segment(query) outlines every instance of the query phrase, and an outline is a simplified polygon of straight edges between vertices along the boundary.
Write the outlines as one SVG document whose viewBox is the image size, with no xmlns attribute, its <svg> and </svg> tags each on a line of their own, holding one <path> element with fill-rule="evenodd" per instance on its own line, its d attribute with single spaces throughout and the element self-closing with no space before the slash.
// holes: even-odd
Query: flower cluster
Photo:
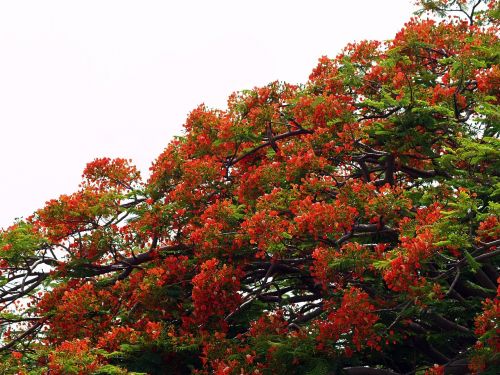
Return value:
<svg viewBox="0 0 500 375">
<path fill-rule="evenodd" d="M 225 316 L 232 311 L 239 305 L 241 298 L 237 291 L 239 290 L 241 273 L 239 270 L 225 264 L 221 265 L 217 259 L 211 259 L 204 262 L 201 266 L 201 270 L 192 280 L 193 287 L 192 292 L 192 296 L 194 308 L 193 315 L 194 321 L 199 324 L 206 325 L 213 323 L 218 325 L 223 324 Z"/>
<path fill-rule="evenodd" d="M 339 307 L 330 312 L 326 320 L 317 322 L 319 333 L 317 337 L 317 345 L 319 350 L 328 350 L 333 349 L 350 355 L 354 350 L 359 351 L 365 348 L 380 349 L 380 345 L 381 337 L 378 335 L 373 326 L 380 318 L 374 313 L 375 308 L 370 302 L 368 294 L 356 288 L 353 287 L 346 290 Z"/>
</svg>

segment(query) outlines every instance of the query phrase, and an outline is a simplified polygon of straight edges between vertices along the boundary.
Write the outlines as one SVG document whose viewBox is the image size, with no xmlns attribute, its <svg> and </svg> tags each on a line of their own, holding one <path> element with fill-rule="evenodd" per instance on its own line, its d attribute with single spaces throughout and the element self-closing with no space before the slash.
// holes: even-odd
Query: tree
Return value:
<svg viewBox="0 0 500 375">
<path fill-rule="evenodd" d="M 79 191 L 52 200 L 26 220 L 21 220 L 0 233 L 0 367 L 2 374 L 123 374 L 136 372 L 152 374 L 367 374 L 424 374 L 497 373 L 500 367 L 499 233 L 500 195 L 498 23 L 499 5 L 497 1 L 421 1 L 424 10 L 467 15 L 439 20 L 414 17 L 390 42 L 365 41 L 349 45 L 334 59 L 322 57 L 305 85 L 297 86 L 279 82 L 230 95 L 227 111 L 198 107 L 187 117 L 184 135 L 173 140 L 151 167 L 151 177 L 143 183 L 137 170 L 125 159 L 97 159 L 87 165 Z"/>
</svg>

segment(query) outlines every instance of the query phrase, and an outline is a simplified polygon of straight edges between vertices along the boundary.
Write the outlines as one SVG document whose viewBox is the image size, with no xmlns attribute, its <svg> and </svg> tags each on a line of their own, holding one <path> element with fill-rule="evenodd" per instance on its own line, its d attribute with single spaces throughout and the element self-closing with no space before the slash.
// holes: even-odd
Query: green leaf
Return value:
<svg viewBox="0 0 500 375">
<path fill-rule="evenodd" d="M 388 260 L 380 260 L 378 261 L 374 261 L 372 265 L 378 270 L 383 270 L 387 269 L 390 265 L 391 262 Z"/>
<path fill-rule="evenodd" d="M 266 152 L 266 155 L 268 159 L 272 159 L 276 154 L 276 153 L 273 148 L 268 148 Z"/>
<path fill-rule="evenodd" d="M 471 268 L 474 273 L 478 271 L 481 267 L 481 264 L 475 260 L 473 256 L 466 250 L 464 252 L 467 262 Z"/>
<path fill-rule="evenodd" d="M 485 288 L 469 280 L 468 279 L 465 283 L 466 285 L 472 289 L 474 289 L 482 292 L 488 294 L 494 295 L 496 294 L 496 290 Z"/>
<path fill-rule="evenodd" d="M 113 365 L 108 364 L 108 365 L 103 366 L 93 373 L 96 375 L 120 375 L 131 374 L 124 369 Z M 138 375 L 142 373 L 134 373 Z"/>
</svg>

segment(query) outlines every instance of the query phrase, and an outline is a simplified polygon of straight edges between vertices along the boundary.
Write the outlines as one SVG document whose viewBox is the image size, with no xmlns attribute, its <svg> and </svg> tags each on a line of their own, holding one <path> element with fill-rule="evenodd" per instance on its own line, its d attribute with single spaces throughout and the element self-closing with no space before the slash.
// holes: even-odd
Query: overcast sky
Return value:
<svg viewBox="0 0 500 375">
<path fill-rule="evenodd" d="M 366 39 L 389 40 L 413 14 L 412 0 L 311 0 L 145 1 L 82 1 L 18 0 L 0 2 L 0 227 L 6 227 L 17 217 L 26 217 L 50 199 L 76 191 L 85 164 L 99 156 L 131 158 L 146 176 L 150 165 L 174 135 L 180 135 L 186 114 L 201 103 L 222 109 L 230 92 L 263 85 L 275 80 L 303 84 L 321 55 L 334 57 L 346 43 Z"/>
</svg>

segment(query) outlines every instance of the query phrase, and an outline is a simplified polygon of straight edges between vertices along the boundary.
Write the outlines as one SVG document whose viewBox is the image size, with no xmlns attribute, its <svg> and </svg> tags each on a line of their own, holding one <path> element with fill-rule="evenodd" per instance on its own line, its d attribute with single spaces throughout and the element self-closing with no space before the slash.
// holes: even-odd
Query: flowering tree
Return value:
<svg viewBox="0 0 500 375">
<path fill-rule="evenodd" d="M 353 375 L 498 373 L 500 360 L 499 239 L 500 193 L 498 23 L 498 1 L 421 1 L 424 11 L 460 15 L 440 21 L 415 17 L 389 42 L 365 41 L 347 46 L 335 59 L 322 57 L 305 85 L 297 86 L 278 82 L 229 96 L 227 111 L 199 107 L 187 117 L 184 135 L 172 141 L 151 167 L 151 178 L 143 183 L 137 170 L 125 159 L 97 159 L 87 165 L 79 191 L 48 202 L 32 216 L 0 232 L 0 373 L 5 374 L 186 374 L 346 374 Z"/>
</svg>

